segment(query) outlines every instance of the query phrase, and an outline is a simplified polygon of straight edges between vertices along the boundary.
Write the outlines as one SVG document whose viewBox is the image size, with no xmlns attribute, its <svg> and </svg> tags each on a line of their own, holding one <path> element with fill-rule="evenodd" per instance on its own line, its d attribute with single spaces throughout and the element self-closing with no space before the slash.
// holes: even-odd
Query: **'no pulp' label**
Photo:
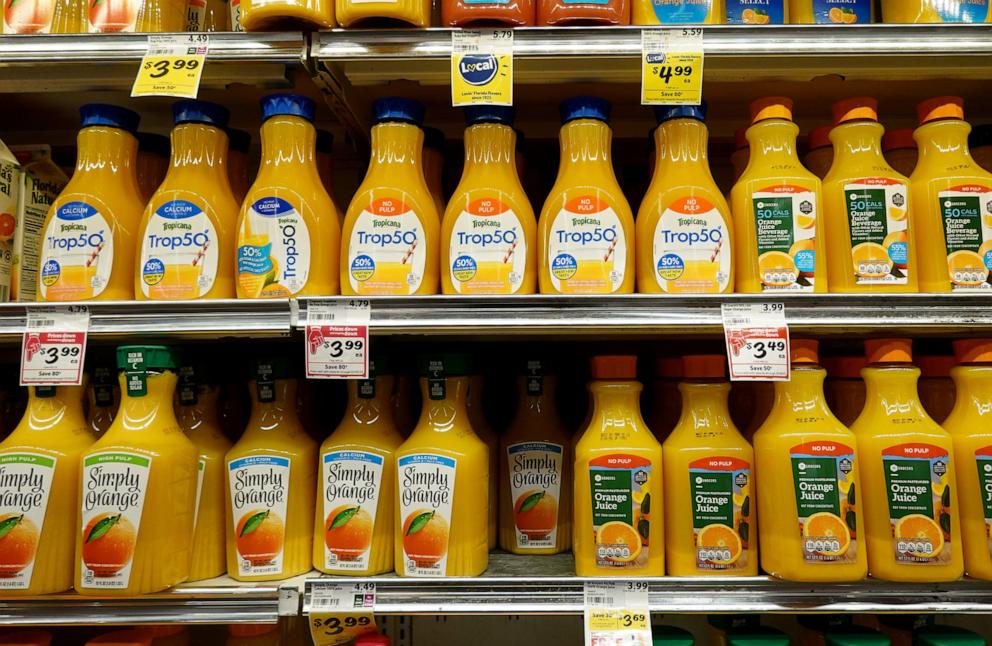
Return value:
<svg viewBox="0 0 992 646">
<path fill-rule="evenodd" d="M 526 265 L 527 249 L 519 219 L 510 207 L 496 198 L 481 198 L 472 201 L 457 217 L 450 238 L 450 273 L 452 285 L 457 293 L 474 294 L 513 294 L 521 287 Z"/>
<path fill-rule="evenodd" d="M 450 457 L 428 453 L 418 453 L 404 456 L 398 459 L 398 473 L 403 562 L 401 566 L 407 576 L 444 576 L 446 572 L 457 461 Z"/>
<path fill-rule="evenodd" d="M 348 255 L 349 279 L 352 288 L 360 295 L 407 295 L 416 292 L 423 280 L 427 255 L 426 243 L 421 220 L 411 206 L 400 199 L 380 198 L 372 201 L 368 208 L 361 211 L 354 224 L 348 244 Z"/>
<path fill-rule="evenodd" d="M 152 459 L 145 455 L 123 451 L 109 451 L 85 456 L 83 461 L 82 482 L 82 544 L 80 565 L 82 589 L 123 589 L 129 586 L 134 553 L 137 546 L 143 507 L 148 484 Z"/>
<path fill-rule="evenodd" d="M 696 558 L 696 568 L 704 570 L 737 570 L 746 568 L 748 564 L 748 542 L 750 538 L 751 480 L 749 463 L 734 457 L 714 456 L 693 461 L 689 465 L 689 473 L 693 530 Z"/>
<path fill-rule="evenodd" d="M 763 291 L 788 291 L 813 292 L 815 279 L 815 247 L 817 212 L 816 196 L 814 192 L 800 186 L 775 184 L 752 193 L 752 202 L 754 211 L 759 275 Z"/>
<path fill-rule="evenodd" d="M 218 242 L 216 229 L 207 214 L 198 206 L 190 201 L 175 199 L 164 203 L 156 208 L 149 219 L 141 240 L 140 263 L 142 294 L 153 300 L 172 300 L 195 299 L 209 292 L 215 280 L 218 261 Z"/>
<path fill-rule="evenodd" d="M 650 528 L 649 516 L 651 509 L 651 503 L 649 483 L 652 469 L 651 461 L 636 455 L 612 454 L 590 460 L 589 467 L 593 528 L 578 528 L 578 532 L 593 530 L 596 566 L 623 569 L 644 569 L 648 563 Z"/>
<path fill-rule="evenodd" d="M 790 451 L 795 499 L 804 561 L 814 563 L 855 563 L 857 555 L 856 514 L 856 486 L 857 475 L 854 452 L 850 446 L 830 441 L 813 441 L 793 446 Z"/>
<path fill-rule="evenodd" d="M 384 457 L 378 454 L 364 451 L 331 451 L 322 456 L 322 466 L 325 568 L 331 570 L 366 570 L 369 565 L 369 552 L 375 525 L 377 508 L 381 488 Z"/>
<path fill-rule="evenodd" d="M 907 198 L 908 190 L 904 182 L 887 178 L 870 177 L 853 180 L 844 187 L 844 201 L 848 219 L 855 284 L 864 285 L 884 284 L 889 285 L 907 285 L 909 275 L 908 262 L 909 247 Z"/>
<path fill-rule="evenodd" d="M 291 296 L 304 288 L 307 283 L 311 260 L 311 243 L 309 229 L 299 210 L 286 200 L 278 197 L 270 196 L 253 202 L 244 217 L 238 234 L 237 267 L 239 296 L 251 298 L 266 297 L 274 298 Z"/>
<path fill-rule="evenodd" d="M 978 472 L 978 480 L 980 488 L 979 494 L 985 519 L 986 533 L 988 549 L 992 554 L 992 445 L 977 449 L 975 455 Z"/>
<path fill-rule="evenodd" d="M 242 576 L 277 575 L 282 573 L 288 497 L 290 481 L 290 460 L 284 457 L 267 455 L 253 455 L 228 462 L 229 484 L 235 541 L 238 554 L 238 574 Z"/>
<path fill-rule="evenodd" d="M 517 548 L 522 550 L 552 548 L 556 546 L 562 472 L 563 447 L 557 444 L 541 442 L 523 442 L 507 446 L 508 471 L 516 541 Z"/>
<path fill-rule="evenodd" d="M 107 286 L 113 267 L 114 250 L 113 233 L 103 214 L 92 205 L 81 201 L 70 201 L 57 207 L 44 233 L 40 263 L 40 290 L 43 298 L 52 301 L 86 300 L 98 296 Z"/>
<path fill-rule="evenodd" d="M 990 274 L 992 267 L 992 188 L 979 185 L 960 185 L 938 193 L 939 209 L 945 240 L 948 270 L 952 291 L 980 290 L 985 291 L 992 289 Z"/>
<path fill-rule="evenodd" d="M 31 452 L 14 451 L 0 454 L 0 590 L 27 589 L 30 585 L 39 542 L 43 532 L 47 505 L 52 486 L 57 461 L 55 457 Z"/>
<path fill-rule="evenodd" d="M 726 231 L 726 220 L 712 203 L 701 197 L 684 197 L 670 203 L 659 218 L 653 236 L 653 259 L 656 270 L 655 277 L 662 291 L 674 293 L 720 293 L 727 287 L 730 277 L 732 251 L 731 246 L 725 239 Z"/>
<path fill-rule="evenodd" d="M 894 555 L 897 562 L 913 564 L 946 564 L 951 556 L 951 514 L 957 511 L 952 509 L 950 458 L 948 450 L 938 446 L 922 443 L 911 443 L 891 446 L 882 451 L 882 462 L 885 474 L 889 513 L 892 530 Z"/>
<path fill-rule="evenodd" d="M 551 225 L 548 259 L 552 286 L 561 293 L 582 293 L 599 294 L 612 293 L 620 287 L 624 279 L 628 251 L 623 227 L 617 215 L 610 205 L 593 195 L 583 195 L 569 200 L 558 213 Z"/>
</svg>

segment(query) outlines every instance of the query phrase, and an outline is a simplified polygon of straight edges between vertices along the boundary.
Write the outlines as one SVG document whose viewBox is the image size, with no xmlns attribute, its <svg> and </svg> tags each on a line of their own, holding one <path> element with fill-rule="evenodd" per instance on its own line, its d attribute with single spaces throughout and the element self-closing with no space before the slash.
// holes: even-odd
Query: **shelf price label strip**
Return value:
<svg viewBox="0 0 992 646">
<path fill-rule="evenodd" d="M 648 645 L 652 643 L 648 597 L 649 584 L 645 581 L 623 580 L 612 581 L 588 581 L 584 583 L 584 624 L 585 646 L 595 646 Z"/>
<path fill-rule="evenodd" d="M 641 105 L 700 105 L 702 97 L 703 62 L 704 58 L 703 33 L 702 28 L 665 28 L 661 29 L 645 29 L 641 31 L 642 49 Z"/>
<path fill-rule="evenodd" d="M 790 351 L 789 332 L 783 303 L 779 303 L 721 304 L 721 310 L 731 381 L 788 381 L 790 377 Z"/>
<path fill-rule="evenodd" d="M 452 32 L 451 77 L 452 105 L 458 107 L 473 105 L 513 106 L 513 48 L 514 38 L 512 29 L 492 29 L 488 30 L 457 30 Z"/>
<path fill-rule="evenodd" d="M 319 581 L 311 589 L 311 600 L 308 620 L 314 646 L 335 646 L 349 643 L 359 636 L 377 631 L 373 614 L 376 596 L 376 587 L 374 583 L 335 583 Z"/>
<path fill-rule="evenodd" d="M 27 311 L 25 330 L 23 334 L 19 381 L 21 386 L 40 386 L 81 385 L 82 381 L 90 314 L 87 306 L 74 305 L 70 306 L 30 306 Z"/>
<path fill-rule="evenodd" d="M 209 45 L 209 37 L 205 34 L 161 34 L 148 36 L 147 50 L 139 66 L 138 72 L 131 93 L 131 97 L 154 96 L 166 96 L 196 99 Z"/>
<path fill-rule="evenodd" d="M 305 333 L 306 378 L 343 379 L 368 379 L 369 341 L 369 328 L 371 316 L 370 300 L 352 299 L 345 301 L 330 301 L 310 300 L 307 305 Z"/>
</svg>

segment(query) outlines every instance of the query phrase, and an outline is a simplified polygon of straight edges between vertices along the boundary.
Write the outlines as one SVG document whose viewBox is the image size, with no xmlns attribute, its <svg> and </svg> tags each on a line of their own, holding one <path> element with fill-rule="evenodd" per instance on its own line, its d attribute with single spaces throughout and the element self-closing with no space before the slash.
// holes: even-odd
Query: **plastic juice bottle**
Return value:
<svg viewBox="0 0 992 646">
<path fill-rule="evenodd" d="M 898 129 L 885 132 L 882 138 L 882 148 L 885 159 L 894 170 L 907 177 L 911 177 L 917 163 L 918 155 L 917 148 L 912 129 Z"/>
<path fill-rule="evenodd" d="M 87 28 L 89 33 L 116 33 L 131 32 L 138 33 L 161 32 L 183 32 L 186 27 L 186 0 L 103 0 L 99 2 L 91 0 L 89 4 Z"/>
<path fill-rule="evenodd" d="M 968 3 L 960 2 L 947 3 L 934 0 L 919 0 L 912 2 L 901 0 L 882 0 L 881 7 L 883 22 L 890 24 L 936 23 L 976 23 L 989 22 L 989 7 L 987 0 L 977 0 Z"/>
<path fill-rule="evenodd" d="M 231 31 L 230 22 L 230 12 L 227 0 L 187 0 L 186 9 L 186 31 L 193 32 L 222 32 Z"/>
<path fill-rule="evenodd" d="M 424 127 L 424 144 L 422 154 L 425 180 L 432 198 L 434 199 L 439 216 L 444 214 L 446 208 L 443 189 L 443 180 L 445 145 L 445 138 L 443 132 L 436 128 L 430 127 Z"/>
<path fill-rule="evenodd" d="M 537 26 L 566 26 L 571 24 L 582 25 L 629 25 L 631 18 L 631 0 L 537 0 Z"/>
<path fill-rule="evenodd" d="M 664 510 L 662 494 L 662 447 L 641 418 L 639 407 L 641 384 L 636 381 L 636 356 L 599 356 L 592 359 L 592 381 L 588 387 L 593 397 L 593 410 L 589 424 L 576 445 L 573 526 L 573 546 L 577 576 L 661 576 L 665 571 Z"/>
<path fill-rule="evenodd" d="M 864 382 L 861 377 L 861 370 L 867 365 L 863 356 L 840 356 L 842 357 L 824 358 L 823 363 L 827 371 L 827 378 L 825 382 L 825 395 L 828 406 L 841 423 L 849 427 L 857 418 L 864 408 L 866 397 L 866 390 Z"/>
<path fill-rule="evenodd" d="M 817 127 L 811 130 L 808 136 L 808 151 L 804 157 L 803 162 L 806 168 L 822 180 L 826 177 L 832 165 L 834 157 L 834 152 L 829 135 L 834 126 L 829 125 Z"/>
<path fill-rule="evenodd" d="M 499 456 L 499 511 L 500 547 L 515 554 L 555 554 L 571 548 L 572 474 L 571 435 L 559 416 L 555 402 L 557 378 L 547 373 L 549 366 L 545 360 L 527 360 L 525 373 L 517 378 L 519 401 L 514 418 L 506 432 L 500 437 Z"/>
<path fill-rule="evenodd" d="M 54 11 L 50 33 L 83 33 L 87 32 L 88 0 L 55 0 Z"/>
<path fill-rule="evenodd" d="M 318 29 L 329 29 L 336 26 L 335 18 L 334 3 L 330 0 L 241 0 L 239 22 L 242 31 L 270 31 L 284 28 L 288 24 L 295 25 L 298 30 L 301 26 L 307 30 Z"/>
<path fill-rule="evenodd" d="M 970 155 L 967 142 L 970 125 L 964 121 L 963 100 L 959 97 L 937 97 L 920 103 L 916 108 L 921 126 L 913 133 L 919 149 L 919 160 L 911 178 L 911 194 L 916 236 L 928 242 L 919 248 L 920 288 L 924 292 L 979 291 L 992 290 L 989 278 L 992 265 L 992 174 L 980 167 Z"/>
<path fill-rule="evenodd" d="M 440 216 L 425 180 L 422 162 L 424 106 L 418 102 L 401 98 L 382 98 L 373 103 L 372 153 L 368 171 L 350 203 L 345 220 L 341 258 L 342 293 L 346 295 L 401 295 L 438 293 L 438 271 Z"/>
<path fill-rule="evenodd" d="M 736 183 L 748 165 L 750 154 L 749 144 L 746 137 L 746 128 L 740 128 L 734 131 L 734 150 L 730 157 L 730 159 L 733 169 L 733 179 Z"/>
<path fill-rule="evenodd" d="M 374 0 L 370 2 L 361 0 L 335 0 L 335 11 L 336 19 L 342 27 L 351 27 L 362 21 L 372 19 L 391 19 L 406 23 L 414 27 L 425 28 L 431 26 L 432 12 L 432 0 Z"/>
<path fill-rule="evenodd" d="M 468 377 L 468 392 L 466 398 L 466 407 L 469 423 L 476 436 L 486 444 L 489 452 L 489 472 L 491 476 L 489 480 L 488 495 L 489 504 L 488 529 L 488 543 L 489 549 L 494 549 L 498 541 L 498 492 L 500 487 L 498 478 L 499 456 L 499 437 L 489 423 L 485 415 L 482 398 L 484 376 L 475 374 Z"/>
<path fill-rule="evenodd" d="M 369 362 L 369 379 L 348 381 L 348 409 L 341 423 L 320 447 L 321 471 L 317 494 L 322 503 L 316 507 L 313 566 L 324 573 L 350 575 L 374 575 L 392 571 L 394 567 L 393 539 L 394 535 L 396 474 L 395 453 L 404 440 L 393 422 L 391 399 L 394 381 L 381 358 Z"/>
<path fill-rule="evenodd" d="M 140 195 L 134 171 L 137 145 L 134 135 L 140 117 L 128 109 L 102 104 L 89 104 L 81 107 L 82 127 L 77 138 L 77 159 L 75 172 L 50 209 L 45 221 L 40 247 L 38 301 L 113 300 L 133 300 L 133 277 L 135 238 L 144 203 Z"/>
<path fill-rule="evenodd" d="M 228 140 L 225 130 L 229 116 L 228 110 L 219 105 L 203 101 L 185 100 L 173 104 L 172 156 L 170 170 L 146 206 L 139 228 L 137 261 L 134 287 L 136 300 L 179 300 L 233 298 L 235 294 L 234 267 L 234 238 L 239 206 L 230 187 L 227 168 Z"/>
<path fill-rule="evenodd" d="M 138 151 L 136 169 L 137 179 L 143 202 L 149 201 L 164 179 L 170 166 L 170 141 L 168 137 L 156 134 L 139 131 L 136 135 L 138 140 Z"/>
<path fill-rule="evenodd" d="M 562 102 L 560 106 L 562 125 L 560 132 L 561 160 L 557 178 L 544 204 L 539 221 L 539 284 L 541 293 L 588 294 L 633 293 L 634 288 L 634 221 L 629 205 L 618 184 L 611 160 L 612 131 L 608 125 L 610 102 L 594 97 L 575 97 Z"/>
<path fill-rule="evenodd" d="M 822 387 L 826 373 L 818 364 L 818 342 L 794 338 L 791 342 L 792 381 L 775 383 L 775 405 L 769 417 L 753 437 L 756 470 L 758 474 L 757 506 L 762 569 L 773 576 L 791 581 L 824 582 L 860 581 L 868 574 L 863 515 L 858 512 L 862 504 L 863 489 L 858 477 L 865 474 L 863 449 L 859 447 L 854 434 L 837 419 L 826 405 Z"/>
<path fill-rule="evenodd" d="M 251 386 L 252 412 L 245 432 L 226 455 L 228 477 L 227 520 L 227 574 L 238 581 L 262 581 L 283 579 L 309 571 L 311 567 L 317 467 L 317 445 L 306 433 L 298 419 L 296 405 L 297 384 L 285 359 L 257 362 Z"/>
<path fill-rule="evenodd" d="M 648 25 L 697 24 L 720 24 L 724 22 L 723 15 L 723 3 L 718 0 L 682 0 L 669 4 L 655 2 L 651 0 L 633 0 L 632 5 L 632 25 Z"/>
<path fill-rule="evenodd" d="M 870 572 L 873 577 L 892 581 L 929 582 L 954 581 L 963 575 L 963 564 L 959 514 L 951 485 L 955 480 L 951 437 L 927 415 L 920 403 L 916 387 L 920 370 L 912 365 L 911 341 L 907 339 L 874 339 L 865 341 L 866 358 L 869 364 L 862 372 L 867 388 L 867 402 L 864 410 L 851 429 L 857 437 L 860 457 L 859 472 L 864 485 L 865 521 Z"/>
<path fill-rule="evenodd" d="M 746 132 L 751 151 L 748 166 L 731 191 L 731 208 L 735 227 L 736 291 L 745 293 L 790 292 L 827 292 L 824 236 L 818 230 L 818 216 L 821 203 L 821 181 L 799 163 L 795 146 L 798 127 L 792 122 L 792 100 L 782 97 L 767 97 L 753 102 L 750 107 L 752 125 Z"/>
<path fill-rule="evenodd" d="M 756 575 L 758 570 L 757 542 L 755 538 L 753 509 L 754 475 L 752 448 L 732 423 L 727 405 L 730 385 L 725 379 L 726 356 L 722 355 L 688 355 L 682 358 L 684 379 L 678 386 L 683 398 L 682 417 L 662 446 L 664 465 L 664 519 L 667 573 L 676 576 L 739 575 Z M 638 526 L 639 533 L 643 536 L 646 532 Z"/>
<path fill-rule="evenodd" d="M 786 0 L 723 0 L 725 23 L 730 24 L 764 25 L 773 24 L 788 24 L 790 20 L 790 3 Z"/>
<path fill-rule="evenodd" d="M 441 4 L 441 21 L 443 25 L 452 27 L 485 26 L 500 25 L 512 27 L 519 26 L 534 26 L 536 17 L 536 0 L 515 0 L 511 1 L 499 0 L 444 0 Z"/>
<path fill-rule="evenodd" d="M 938 424 L 942 425 L 956 404 L 955 382 L 951 379 L 951 372 L 956 363 L 954 357 L 950 355 L 917 355 L 914 359 L 914 363 L 920 368 L 921 374 L 918 384 L 918 390 L 921 404 L 928 415 Z"/>
<path fill-rule="evenodd" d="M 652 383 L 652 389 L 649 426 L 657 439 L 662 442 L 675 427 L 681 417 L 682 409 L 682 396 L 679 390 L 679 382 L 683 377 L 683 369 L 681 357 L 656 357 L 654 367 L 654 379 Z"/>
<path fill-rule="evenodd" d="M 698 106 L 660 106 L 655 109 L 658 126 L 655 132 L 656 163 L 651 182 L 638 211 L 635 225 L 637 246 L 637 288 L 640 293 L 725 293 L 733 291 L 733 249 L 729 207 L 712 177 L 707 156 L 708 131 L 705 124 L 706 102 Z"/>
<path fill-rule="evenodd" d="M 488 566 L 489 448 L 472 430 L 466 405 L 469 386 L 467 357 L 442 354 L 420 359 L 421 389 L 424 400 L 423 410 L 416 429 L 397 451 L 398 478 L 395 547 L 396 573 L 401 576 L 477 576 Z"/>
<path fill-rule="evenodd" d="M 882 155 L 880 143 L 884 128 L 877 121 L 877 100 L 861 96 L 833 104 L 835 124 L 829 135 L 834 147 L 834 161 L 823 182 L 825 243 L 830 252 L 827 259 L 830 292 L 917 292 L 918 271 L 912 223 L 915 213 L 908 201 L 909 192 L 908 179 L 891 168 Z"/>
<path fill-rule="evenodd" d="M 120 393 L 115 376 L 110 367 L 106 366 L 98 366 L 93 369 L 87 388 L 87 419 L 88 425 L 94 437 L 98 437 L 108 430 L 117 414 L 120 402 Z"/>
<path fill-rule="evenodd" d="M 229 143 L 227 166 L 229 182 L 235 200 L 239 205 L 243 202 L 249 187 L 249 157 L 251 142 L 250 134 L 242 130 L 227 128 Z"/>
<path fill-rule="evenodd" d="M 214 380 L 206 378 L 207 371 L 202 363 L 199 367 L 187 366 L 180 367 L 180 378 L 175 410 L 180 427 L 198 449 L 198 462 L 192 558 L 189 581 L 196 581 L 220 576 L 226 572 L 225 469 L 224 459 L 232 444 L 221 432 L 218 416 L 218 400 L 220 389 Z"/>
<path fill-rule="evenodd" d="M 516 136 L 512 127 L 515 109 L 495 106 L 466 107 L 465 163 L 462 177 L 452 196 L 442 222 L 441 241 L 442 292 L 446 294 L 534 294 L 537 286 L 537 270 L 536 217 L 519 179 L 514 161 L 514 143 Z"/>
<path fill-rule="evenodd" d="M 188 579 L 193 541 L 197 471 L 197 450 L 179 427 L 172 406 L 177 381 L 175 356 L 169 348 L 161 346 L 118 346 L 117 361 L 123 398 L 113 425 L 83 454 L 80 505 L 77 525 L 74 587 L 79 594 L 130 596 L 163 590 Z"/>
<path fill-rule="evenodd" d="M 968 141 L 969 149 L 973 159 L 987 172 L 992 166 L 992 125 L 988 124 L 975 126 L 969 134 Z"/>
<path fill-rule="evenodd" d="M 229 635 L 224 646 L 280 646 L 281 642 L 279 624 L 231 624 L 227 626 Z"/>
<path fill-rule="evenodd" d="M 849 3 L 842 0 L 789 0 L 789 24 L 826 24 L 831 25 L 870 24 L 874 22 L 874 5 L 870 0 L 855 0 Z"/>
<path fill-rule="evenodd" d="M 53 593 L 66 591 L 72 587 L 75 538 L 75 510 L 78 498 L 80 456 L 93 442 L 82 409 L 81 387 L 60 386 L 56 387 L 30 387 L 26 411 L 16 428 L 0 444 L 0 577 L 0 597 Z"/>
</svg>

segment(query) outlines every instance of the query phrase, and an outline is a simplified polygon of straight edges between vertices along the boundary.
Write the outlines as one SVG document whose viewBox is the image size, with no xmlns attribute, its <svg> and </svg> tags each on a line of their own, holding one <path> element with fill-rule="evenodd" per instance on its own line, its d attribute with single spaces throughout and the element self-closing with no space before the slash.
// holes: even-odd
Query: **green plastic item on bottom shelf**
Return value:
<svg viewBox="0 0 992 646">
<path fill-rule="evenodd" d="M 725 643 L 729 646 L 790 646 L 791 642 L 789 637 L 783 632 L 774 628 L 761 626 L 748 628 L 728 630 L 725 637 Z"/>
<path fill-rule="evenodd" d="M 652 640 L 653 646 L 694 646 L 695 642 L 693 635 L 688 631 L 677 627 L 662 625 L 662 626 L 652 626 Z"/>
<path fill-rule="evenodd" d="M 914 646 L 985 646 L 987 642 L 983 637 L 972 631 L 958 627 L 942 625 L 931 625 L 914 631 L 913 642 Z"/>
<path fill-rule="evenodd" d="M 823 632 L 825 646 L 891 646 L 891 639 L 883 633 L 863 626 L 850 625 L 826 628 Z"/>
</svg>

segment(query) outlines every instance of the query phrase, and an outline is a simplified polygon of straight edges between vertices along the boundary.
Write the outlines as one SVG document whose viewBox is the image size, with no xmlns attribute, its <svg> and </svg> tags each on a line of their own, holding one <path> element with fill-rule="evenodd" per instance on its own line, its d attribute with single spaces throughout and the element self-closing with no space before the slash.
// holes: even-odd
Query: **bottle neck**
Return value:
<svg viewBox="0 0 992 646">
<path fill-rule="evenodd" d="M 129 394 L 127 387 L 127 375 L 122 372 L 119 377 L 122 396 L 119 411 L 114 423 L 122 422 L 123 430 L 147 432 L 177 427 L 178 423 L 175 417 L 173 399 L 178 379 L 174 372 L 167 370 L 159 373 L 149 371 L 146 375 L 146 391 L 144 395 Z"/>
<path fill-rule="evenodd" d="M 897 413 L 908 413 L 920 416 L 926 415 L 919 399 L 917 386 L 920 373 L 919 369 L 908 363 L 896 363 L 892 364 L 874 364 L 862 371 L 866 387 L 866 411 L 873 407 L 880 410 L 883 415 L 889 415 Z"/>
<path fill-rule="evenodd" d="M 826 375 L 826 371 L 817 365 L 801 363 L 793 363 L 790 381 L 782 382 L 775 382 L 773 410 L 781 410 L 796 415 L 803 415 L 818 414 L 818 416 L 827 416 L 832 415 L 825 401 L 823 386 Z"/>
<path fill-rule="evenodd" d="M 261 127 L 261 135 L 262 151 L 260 173 L 281 169 L 305 168 L 316 177 L 317 173 L 315 157 L 316 132 L 312 124 L 304 118 L 290 115 L 280 115 L 266 120 Z"/>
<path fill-rule="evenodd" d="M 348 410 L 354 423 L 361 425 L 368 425 L 383 423 L 393 425 L 393 408 L 391 398 L 393 390 L 394 379 L 390 376 L 378 376 L 368 380 L 351 380 L 347 381 L 348 399 Z"/>
<path fill-rule="evenodd" d="M 638 432 L 640 420 L 639 397 L 643 387 L 638 381 L 601 381 L 597 380 L 590 383 L 588 387 L 592 397 L 593 409 L 591 419 L 591 425 L 600 429 L 612 426 L 620 426 L 631 432 Z"/>
<path fill-rule="evenodd" d="M 707 154 L 708 132 L 706 125 L 696 119 L 682 118 L 665 121 L 655 130 L 656 156 L 655 175 L 659 174 L 674 166 L 689 170 L 694 173 L 710 173 Z"/>
<path fill-rule="evenodd" d="M 274 381 L 265 382 L 260 390 L 257 381 L 252 380 L 249 385 L 251 401 L 251 419 L 248 427 L 263 430 L 271 430 L 286 422 L 298 423 L 297 402 L 297 381 L 293 379 L 278 379 Z"/>
<path fill-rule="evenodd" d="M 559 175 L 568 168 L 582 168 L 582 172 L 590 172 L 609 173 L 609 177 L 614 177 L 611 156 L 612 131 L 607 123 L 594 119 L 578 119 L 567 123 L 560 129 L 560 141 L 561 163 Z"/>
<path fill-rule="evenodd" d="M 957 119 L 946 119 L 925 124 L 916 129 L 913 135 L 918 147 L 918 166 L 924 164 L 940 160 L 943 165 L 948 165 L 952 159 L 965 160 L 969 163 L 973 164 L 967 140 L 971 127 L 967 122 Z"/>
<path fill-rule="evenodd" d="M 709 437 L 720 437 L 730 432 L 732 425 L 729 413 L 728 402 L 730 384 L 722 380 L 690 380 L 680 382 L 678 388 L 682 395 L 682 413 L 673 435 L 687 434 L 694 435 L 700 431 L 706 432 Z"/>
<path fill-rule="evenodd" d="M 27 429 L 34 431 L 46 431 L 59 426 L 86 427 L 86 421 L 83 412 L 83 386 L 59 386 L 54 388 L 54 393 L 50 396 L 38 396 L 36 387 L 29 387 L 28 400 L 23 418 L 26 422 Z"/>
<path fill-rule="evenodd" d="M 768 119 L 752 126 L 745 132 L 750 148 L 749 167 L 754 164 L 760 163 L 765 166 L 777 164 L 799 165 L 796 147 L 796 138 L 799 131 L 798 126 L 791 121 L 783 119 Z"/>
<path fill-rule="evenodd" d="M 951 375 L 955 385 L 956 393 L 955 404 L 953 414 L 970 413 L 984 416 L 992 414 L 992 364 L 963 364 L 952 369 Z"/>
<path fill-rule="evenodd" d="M 386 122 L 375 125 L 371 130 L 371 156 L 368 174 L 370 174 L 384 168 L 389 172 L 395 172 L 398 167 L 405 167 L 417 173 L 423 173 L 423 147 L 424 135 L 422 130 L 413 124 L 398 122 Z"/>
<path fill-rule="evenodd" d="M 467 178 L 476 174 L 483 174 L 491 179 L 492 173 L 498 169 L 516 174 L 515 161 L 515 147 L 516 135 L 512 128 L 505 125 L 493 123 L 475 124 L 467 128 L 464 133 L 465 161 L 464 176 Z"/>
<path fill-rule="evenodd" d="M 167 183 L 171 181 L 182 182 L 192 175 L 209 178 L 214 181 L 228 182 L 228 139 L 226 134 L 218 128 L 202 124 L 186 123 L 175 126 L 171 134 L 171 154 L 170 167 L 163 182 Z"/>
<path fill-rule="evenodd" d="M 833 128 L 829 134 L 829 139 L 833 143 L 834 159 L 833 164 L 857 162 L 861 164 L 877 162 L 887 166 L 881 150 L 881 138 L 884 132 L 884 127 L 876 121 L 863 120 L 844 123 Z"/>
<path fill-rule="evenodd" d="M 555 412 L 557 381 L 556 377 L 550 376 L 522 376 L 517 378 L 517 386 L 519 398 L 518 415 L 524 415 L 532 417 L 536 417 Z"/>
<path fill-rule="evenodd" d="M 215 430 L 219 428 L 218 402 L 219 398 L 219 387 L 214 385 L 201 385 L 196 388 L 197 394 L 197 400 L 195 404 L 181 404 L 176 407 L 176 416 L 181 428 L 188 432 L 194 432 L 200 430 Z"/>
<path fill-rule="evenodd" d="M 469 377 L 448 377 L 437 379 L 429 379 L 425 377 L 420 377 L 420 384 L 423 401 L 421 417 L 417 427 L 426 427 L 435 432 L 445 432 L 456 431 L 460 427 L 470 426 L 468 420 L 467 399 L 469 387 Z"/>
<path fill-rule="evenodd" d="M 90 126 L 79 131 L 77 138 L 77 157 L 74 178 L 82 178 L 86 176 L 99 175 L 109 180 L 124 183 L 133 183 L 136 190 L 137 139 L 125 130 L 103 126 Z"/>
</svg>

